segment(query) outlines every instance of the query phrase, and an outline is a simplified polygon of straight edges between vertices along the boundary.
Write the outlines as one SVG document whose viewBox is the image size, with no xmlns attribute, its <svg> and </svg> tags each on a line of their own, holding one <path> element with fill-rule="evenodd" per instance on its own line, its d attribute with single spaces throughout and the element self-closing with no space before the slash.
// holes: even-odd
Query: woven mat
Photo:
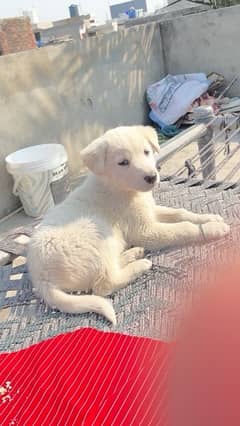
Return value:
<svg viewBox="0 0 240 426">
<path fill-rule="evenodd" d="M 189 188 L 183 184 L 174 186 L 168 183 L 162 183 L 155 193 L 156 202 L 168 206 L 183 207 L 199 213 L 209 212 L 221 214 L 231 226 L 231 234 L 226 239 L 203 245 L 156 253 L 151 253 L 147 255 L 153 260 L 153 269 L 126 288 L 111 296 L 117 315 L 117 324 L 116 331 L 168 340 L 174 338 L 179 320 L 179 308 L 184 303 L 191 303 L 198 292 L 198 287 L 206 285 L 209 281 L 209 270 L 206 266 L 228 261 L 228 248 L 235 246 L 237 250 L 240 239 L 240 198 L 230 190 L 220 192 L 216 189 L 203 190 L 201 186 Z M 16 252 L 17 256 L 12 264 L 0 268 L 0 351 L 11 351 L 16 350 L 63 332 L 82 327 L 94 327 L 104 330 L 110 330 L 111 326 L 101 317 L 95 314 L 70 315 L 54 311 L 48 308 L 41 300 L 37 300 L 32 292 L 31 284 L 28 275 L 24 249 L 18 246 Z M 25 234 L 31 234 L 33 226 L 25 229 Z"/>
</svg>

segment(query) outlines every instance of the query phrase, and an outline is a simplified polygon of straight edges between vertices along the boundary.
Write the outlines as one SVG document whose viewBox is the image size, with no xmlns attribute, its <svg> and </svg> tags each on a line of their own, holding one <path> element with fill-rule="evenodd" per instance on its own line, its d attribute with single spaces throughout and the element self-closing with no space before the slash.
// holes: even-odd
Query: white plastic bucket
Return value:
<svg viewBox="0 0 240 426">
<path fill-rule="evenodd" d="M 7 169 L 14 179 L 13 194 L 19 196 L 26 214 L 33 217 L 39 217 L 46 213 L 50 208 L 64 199 L 69 189 L 68 160 L 66 152 L 63 146 L 59 144 L 44 144 L 30 147 L 17 151 L 7 156 L 5 160 Z"/>
</svg>

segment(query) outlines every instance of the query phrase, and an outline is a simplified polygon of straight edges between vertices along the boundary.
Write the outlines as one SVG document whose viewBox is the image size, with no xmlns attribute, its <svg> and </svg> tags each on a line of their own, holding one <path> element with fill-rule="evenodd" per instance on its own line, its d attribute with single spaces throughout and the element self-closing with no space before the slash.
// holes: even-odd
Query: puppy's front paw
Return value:
<svg viewBox="0 0 240 426">
<path fill-rule="evenodd" d="M 141 267 L 143 272 L 150 270 L 152 266 L 152 262 L 150 260 L 146 259 L 142 259 L 137 262 L 141 263 Z"/>
<path fill-rule="evenodd" d="M 220 215 L 210 214 L 201 214 L 203 215 L 199 215 L 199 223 L 204 224 L 208 223 L 209 222 L 218 222 L 223 223 L 224 221 L 224 220 Z"/>
<path fill-rule="evenodd" d="M 207 222 L 219 222 L 223 223 L 224 221 L 224 220 L 220 215 L 216 214 L 209 214 L 205 215 L 207 219 Z"/>
<path fill-rule="evenodd" d="M 225 237 L 230 231 L 230 226 L 225 223 L 221 221 L 222 222 L 217 222 L 210 221 L 210 222 L 200 225 L 205 240 L 209 241 L 214 240 Z"/>
</svg>

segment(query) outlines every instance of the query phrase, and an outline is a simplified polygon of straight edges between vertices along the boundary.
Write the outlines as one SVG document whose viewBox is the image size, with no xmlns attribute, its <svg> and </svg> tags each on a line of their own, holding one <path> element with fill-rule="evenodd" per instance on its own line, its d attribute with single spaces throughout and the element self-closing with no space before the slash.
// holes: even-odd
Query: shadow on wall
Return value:
<svg viewBox="0 0 240 426">
<path fill-rule="evenodd" d="M 240 26 L 240 4 L 232 7 L 227 7 L 182 17 L 165 22 L 161 22 L 161 31 L 164 48 L 166 53 L 165 60 L 165 64 L 167 72 L 172 74 L 197 72 L 202 71 L 208 74 L 212 71 L 222 73 L 230 82 L 234 77 L 239 76 L 240 62 L 240 55 L 236 54 L 239 50 Z M 228 93 L 232 96 L 240 95 L 240 80 L 233 88 L 232 92 Z"/>
<path fill-rule="evenodd" d="M 74 43 L 70 46 L 66 45 L 63 52 L 64 62 L 59 54 L 56 62 L 58 75 L 58 92 L 66 110 L 64 126 L 62 133 L 62 142 L 67 148 L 74 173 L 79 173 L 79 150 L 107 129 L 120 125 L 127 125 L 146 122 L 147 116 L 145 97 L 145 91 L 148 84 L 157 79 L 163 74 L 161 67 L 161 49 L 158 25 L 148 25 L 132 30 L 111 34 L 102 38 L 90 38 L 81 43 Z"/>
<path fill-rule="evenodd" d="M 154 24 L 136 28 L 98 38 L 89 39 L 17 54 L 0 57 L 0 71 L 1 75 L 0 86 L 0 135 L 1 139 L 0 150 L 0 218 L 17 206 L 17 200 L 11 195 L 12 179 L 6 172 L 4 160 L 8 154 L 18 149 L 35 144 L 54 142 L 60 142 L 64 144 L 68 152 L 71 172 L 76 175 L 81 173 L 82 167 L 80 156 L 80 150 L 107 129 L 122 124 L 128 125 L 145 122 L 146 118 L 145 93 L 146 86 L 161 76 L 161 48 L 158 25 Z"/>
<path fill-rule="evenodd" d="M 0 217 L 4 216 L 18 206 L 18 199 L 12 196 L 12 178 L 8 175 L 5 165 L 5 157 L 10 153 L 18 149 L 35 144 L 41 143 L 45 143 L 59 140 L 61 135 L 59 125 L 61 118 L 59 115 L 62 111 L 61 102 L 56 90 L 54 78 L 48 59 L 47 52 L 35 50 L 34 51 L 4 56 L 0 57 L 0 71 L 1 75 L 0 84 L 0 195 Z"/>
</svg>

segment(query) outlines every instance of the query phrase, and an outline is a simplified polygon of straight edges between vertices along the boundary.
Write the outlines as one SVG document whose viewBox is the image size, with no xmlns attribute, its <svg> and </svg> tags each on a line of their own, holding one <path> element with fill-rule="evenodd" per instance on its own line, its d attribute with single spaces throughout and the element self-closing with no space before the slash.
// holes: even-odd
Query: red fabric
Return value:
<svg viewBox="0 0 240 426">
<path fill-rule="evenodd" d="M 140 338 L 114 333 L 108 333 L 100 332 L 94 329 L 82 329 L 74 332 L 61 335 L 15 353 L 0 354 L 0 425 L 39 426 L 109 425 L 113 426 L 126 425 L 167 426 L 166 399 L 166 386 L 169 358 L 169 348 L 168 344 L 145 338 Z"/>
</svg>

